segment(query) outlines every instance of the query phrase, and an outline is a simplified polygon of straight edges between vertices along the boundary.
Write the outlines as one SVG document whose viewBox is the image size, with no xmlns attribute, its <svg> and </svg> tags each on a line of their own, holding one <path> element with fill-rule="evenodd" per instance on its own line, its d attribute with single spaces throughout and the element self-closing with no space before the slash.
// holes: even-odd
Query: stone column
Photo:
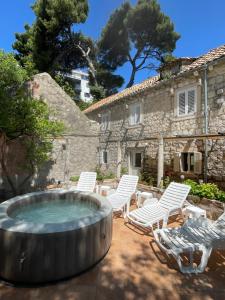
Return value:
<svg viewBox="0 0 225 300">
<path fill-rule="evenodd" d="M 164 175 L 164 147 L 163 138 L 161 135 L 158 140 L 159 144 L 158 151 L 158 162 L 157 179 L 157 185 L 159 188 Z"/>
<path fill-rule="evenodd" d="M 118 149 L 117 154 L 117 178 L 119 179 L 121 175 L 121 170 L 122 154 L 121 143 L 119 140 L 117 147 L 117 151 Z"/>
</svg>

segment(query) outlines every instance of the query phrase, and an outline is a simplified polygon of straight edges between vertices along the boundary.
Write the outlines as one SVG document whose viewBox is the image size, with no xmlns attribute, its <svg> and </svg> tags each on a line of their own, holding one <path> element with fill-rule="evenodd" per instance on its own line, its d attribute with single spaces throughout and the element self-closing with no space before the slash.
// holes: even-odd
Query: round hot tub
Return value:
<svg viewBox="0 0 225 300">
<path fill-rule="evenodd" d="M 105 198 L 93 193 L 69 192 L 65 190 L 55 190 L 51 191 L 34 193 L 16 197 L 4 202 L 0 206 L 0 277 L 9 281 L 25 283 L 40 283 L 58 280 L 78 274 L 94 265 L 105 256 L 110 246 L 112 237 L 112 208 L 109 202 Z"/>
</svg>

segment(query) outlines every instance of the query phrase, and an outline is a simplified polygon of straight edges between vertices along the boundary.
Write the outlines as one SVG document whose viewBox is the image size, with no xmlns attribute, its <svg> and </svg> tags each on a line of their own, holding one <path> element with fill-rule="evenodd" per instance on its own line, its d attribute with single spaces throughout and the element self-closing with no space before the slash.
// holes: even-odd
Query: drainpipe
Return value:
<svg viewBox="0 0 225 300">
<path fill-rule="evenodd" d="M 158 140 L 159 144 L 158 149 L 158 164 L 157 181 L 157 187 L 161 187 L 162 182 L 164 174 L 164 145 L 163 136 L 160 136 Z"/>
<path fill-rule="evenodd" d="M 207 70 L 207 65 L 205 65 L 204 74 L 204 109 L 205 125 L 204 132 L 207 136 L 208 132 L 208 84 L 207 82 L 208 78 L 207 74 L 208 68 Z M 206 136 L 205 141 L 205 148 L 204 165 L 204 181 L 207 182 L 207 178 L 208 160 L 208 147 L 207 143 L 208 141 Z"/>
</svg>

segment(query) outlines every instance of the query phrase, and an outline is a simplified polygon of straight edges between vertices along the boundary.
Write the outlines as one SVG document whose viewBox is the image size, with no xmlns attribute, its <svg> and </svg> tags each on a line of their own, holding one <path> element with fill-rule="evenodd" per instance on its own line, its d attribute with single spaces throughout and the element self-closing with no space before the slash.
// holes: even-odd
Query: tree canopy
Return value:
<svg viewBox="0 0 225 300">
<path fill-rule="evenodd" d="M 174 26 L 169 17 L 162 12 L 160 6 L 156 0 L 139 0 L 136 5 L 132 7 L 128 2 L 126 2 L 112 14 L 106 26 L 103 30 L 98 44 L 100 61 L 105 65 L 114 70 L 126 63 L 131 64 L 131 72 L 129 81 L 127 87 L 132 86 L 134 82 L 136 73 L 141 70 L 146 69 L 155 69 L 156 61 L 163 62 L 165 57 L 171 54 L 175 48 L 177 40 L 179 39 L 179 34 L 174 31 Z"/>
<path fill-rule="evenodd" d="M 12 47 L 17 51 L 16 57 L 31 75 L 40 72 L 47 72 L 51 74 L 64 89 L 67 92 L 74 98 L 71 92 L 70 84 L 65 77 L 61 78 L 63 74 L 77 68 L 88 68 L 89 70 L 91 85 L 91 91 L 93 96 L 98 99 L 116 92 L 118 87 L 122 86 L 123 82 L 123 78 L 118 75 L 114 75 L 110 68 L 106 65 L 104 65 L 98 61 L 98 51 L 96 43 L 90 38 L 85 36 L 80 32 L 74 31 L 74 25 L 85 22 L 88 15 L 88 5 L 87 0 L 36 0 L 32 8 L 36 16 L 33 26 L 25 25 L 25 32 L 20 34 L 16 33 L 16 40 Z"/>
<path fill-rule="evenodd" d="M 28 171 L 28 176 L 23 183 L 24 184 L 38 169 L 49 157 L 52 147 L 52 139 L 63 131 L 63 124 L 57 121 L 51 120 L 49 110 L 46 104 L 40 100 L 38 101 L 29 96 L 25 82 L 28 80 L 28 75 L 24 68 L 21 67 L 15 59 L 12 54 L 7 54 L 0 50 L 0 136 L 1 145 L 0 158 L 1 167 L 15 195 L 17 192 L 8 172 L 7 165 L 7 154 L 11 140 L 18 140 L 23 143 L 26 154 L 26 158 L 25 165 L 21 166 Z"/>
</svg>

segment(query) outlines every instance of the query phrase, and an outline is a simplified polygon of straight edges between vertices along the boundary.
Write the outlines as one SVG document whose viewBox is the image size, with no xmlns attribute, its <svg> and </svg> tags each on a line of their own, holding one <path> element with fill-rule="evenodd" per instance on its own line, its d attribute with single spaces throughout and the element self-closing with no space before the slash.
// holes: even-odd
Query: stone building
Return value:
<svg viewBox="0 0 225 300">
<path fill-rule="evenodd" d="M 84 111 L 87 117 L 99 123 L 101 131 L 100 136 L 100 142 L 97 160 L 102 170 L 119 175 L 126 170 L 131 174 L 141 174 L 149 180 L 158 176 L 158 183 L 163 176 L 180 177 L 182 173 L 186 178 L 211 179 L 218 181 L 222 184 L 225 179 L 225 140 L 223 134 L 225 130 L 225 45 L 210 51 L 206 54 L 196 58 L 180 58 L 161 67 L 158 75 L 148 79 L 143 82 L 94 104 Z"/>
<path fill-rule="evenodd" d="M 47 73 L 42 73 L 34 76 L 33 80 L 30 84 L 31 92 L 34 98 L 43 100 L 50 108 L 52 117 L 64 123 L 65 129 L 65 133 L 60 137 L 54 140 L 53 152 L 50 160 L 43 167 L 38 174 L 33 177 L 29 183 L 35 188 L 52 182 L 67 182 L 71 176 L 79 176 L 81 171 L 94 171 L 96 168 L 96 158 L 99 141 L 99 126 L 97 123 L 90 120 L 83 114 L 73 101 Z M 11 179 L 18 187 L 27 175 L 25 171 L 19 167 L 20 168 L 15 168 L 23 158 L 23 150 L 21 146 L 18 142 L 12 142 L 8 155 L 8 161 Z M 2 175 L 0 169 L 0 192 L 10 190 L 6 179 Z M 23 190 L 28 191 L 28 185 Z"/>
</svg>

